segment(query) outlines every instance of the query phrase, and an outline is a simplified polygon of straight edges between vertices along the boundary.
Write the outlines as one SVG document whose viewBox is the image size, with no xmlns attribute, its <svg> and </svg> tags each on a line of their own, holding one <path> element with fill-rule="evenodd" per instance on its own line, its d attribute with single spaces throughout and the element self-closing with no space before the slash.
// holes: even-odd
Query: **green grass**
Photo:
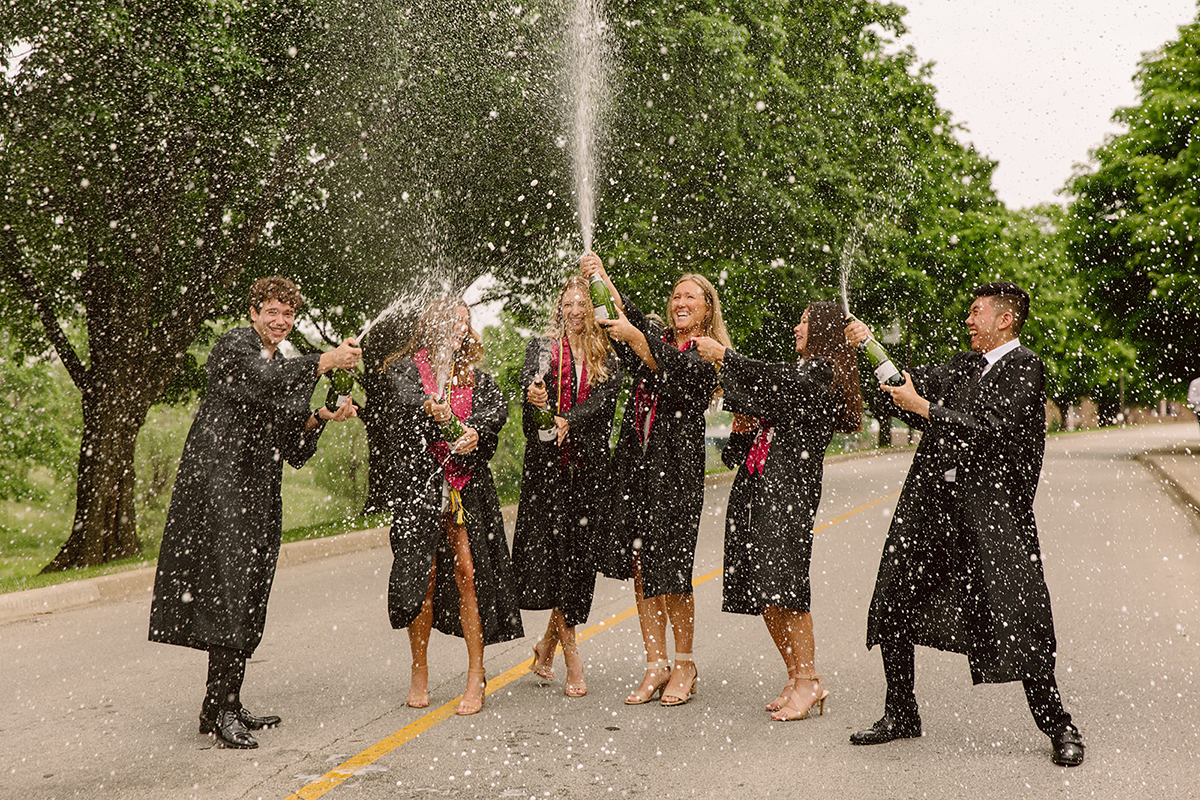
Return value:
<svg viewBox="0 0 1200 800">
<path fill-rule="evenodd" d="M 39 500 L 0 501 L 0 593 L 20 591 L 149 566 L 156 562 L 171 491 L 186 436 L 196 407 L 194 403 L 184 407 L 155 406 L 139 436 L 135 459 L 137 480 L 137 526 L 142 552 L 139 556 L 98 566 L 43 575 L 39 571 L 54 558 L 67 538 L 74 517 L 74 486 L 62 486 L 44 470 L 33 470 L 29 479 Z M 301 471 L 285 466 L 282 492 L 284 509 L 284 542 L 316 538 L 388 524 L 387 514 L 364 517 L 358 514 L 366 495 L 366 441 L 361 422 L 351 421 L 341 425 L 332 425 L 322 434 L 317 453 Z"/>
</svg>

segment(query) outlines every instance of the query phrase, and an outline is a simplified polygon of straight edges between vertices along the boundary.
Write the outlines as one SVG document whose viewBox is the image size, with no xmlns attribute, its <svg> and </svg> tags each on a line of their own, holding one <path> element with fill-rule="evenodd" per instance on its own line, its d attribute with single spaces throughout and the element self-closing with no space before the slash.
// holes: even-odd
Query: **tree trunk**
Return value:
<svg viewBox="0 0 1200 800">
<path fill-rule="evenodd" d="M 138 417 L 123 393 L 110 388 L 100 391 L 83 391 L 83 428 L 79 457 L 76 509 L 70 536 L 55 558 L 43 568 L 42 573 L 103 564 L 113 560 L 140 555 L 141 547 L 136 531 L 134 454 L 137 436 L 145 412 Z"/>
</svg>

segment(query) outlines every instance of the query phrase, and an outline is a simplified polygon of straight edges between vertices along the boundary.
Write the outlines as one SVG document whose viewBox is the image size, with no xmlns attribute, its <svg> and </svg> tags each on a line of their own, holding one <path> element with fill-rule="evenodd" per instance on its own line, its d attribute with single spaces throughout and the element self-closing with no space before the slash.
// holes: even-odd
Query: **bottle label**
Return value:
<svg viewBox="0 0 1200 800">
<path fill-rule="evenodd" d="M 885 383 L 890 379 L 899 374 L 898 371 L 890 360 L 886 360 L 874 369 L 874 374 L 880 383 Z"/>
<path fill-rule="evenodd" d="M 612 318 L 608 312 L 607 305 L 603 303 L 594 306 L 594 312 L 596 320 L 607 320 Z"/>
<path fill-rule="evenodd" d="M 557 427 L 553 428 L 545 428 L 539 429 L 539 439 L 543 442 L 551 442 L 556 440 L 557 436 Z"/>
</svg>

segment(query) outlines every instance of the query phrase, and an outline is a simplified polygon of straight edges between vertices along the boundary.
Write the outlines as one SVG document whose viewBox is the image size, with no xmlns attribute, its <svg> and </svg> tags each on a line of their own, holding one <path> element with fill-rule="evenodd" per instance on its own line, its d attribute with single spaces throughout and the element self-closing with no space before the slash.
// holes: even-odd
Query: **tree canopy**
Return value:
<svg viewBox="0 0 1200 800">
<path fill-rule="evenodd" d="M 1136 351 L 1136 363 L 1129 371 L 1129 396 L 1144 403 L 1162 395 L 1183 397 L 1187 382 L 1198 374 L 1196 354 L 1200 341 L 1200 183 L 1200 39 L 1200 24 L 1194 23 L 1179 29 L 1179 37 L 1144 58 L 1136 77 L 1141 103 L 1117 111 L 1113 118 L 1127 126 L 1127 131 L 1109 138 L 1094 154 L 1095 166 L 1079 173 L 1070 184 L 1069 257 L 1078 275 L 1082 297 L 1094 311 L 1104 336 L 1125 342 Z"/>
</svg>

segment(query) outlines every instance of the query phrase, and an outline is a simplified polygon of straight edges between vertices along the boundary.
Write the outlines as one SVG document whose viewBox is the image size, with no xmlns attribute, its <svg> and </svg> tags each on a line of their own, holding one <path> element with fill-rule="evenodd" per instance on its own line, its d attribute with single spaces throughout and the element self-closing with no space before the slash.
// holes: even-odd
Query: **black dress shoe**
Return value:
<svg viewBox="0 0 1200 800">
<path fill-rule="evenodd" d="M 1081 765 L 1084 760 L 1084 745 L 1081 736 L 1075 726 L 1069 726 L 1056 736 L 1051 737 L 1052 753 L 1052 762 L 1058 766 L 1071 767 Z"/>
<path fill-rule="evenodd" d="M 236 749 L 256 749 L 259 745 L 239 717 L 238 710 L 227 709 L 219 711 L 215 719 L 208 718 L 202 715 L 200 719 L 200 733 L 213 735 L 220 746 Z"/>
<path fill-rule="evenodd" d="M 854 733 L 850 738 L 851 743 L 857 745 L 869 745 L 880 744 L 903 738 L 916 738 L 921 736 L 921 725 L 919 719 L 901 721 L 886 715 L 875 723 L 871 728 Z"/>
<path fill-rule="evenodd" d="M 243 707 L 236 711 L 239 720 L 246 728 L 252 731 L 275 727 L 282 723 L 281 717 L 274 715 L 269 715 L 260 717 L 253 714 Z"/>
</svg>

